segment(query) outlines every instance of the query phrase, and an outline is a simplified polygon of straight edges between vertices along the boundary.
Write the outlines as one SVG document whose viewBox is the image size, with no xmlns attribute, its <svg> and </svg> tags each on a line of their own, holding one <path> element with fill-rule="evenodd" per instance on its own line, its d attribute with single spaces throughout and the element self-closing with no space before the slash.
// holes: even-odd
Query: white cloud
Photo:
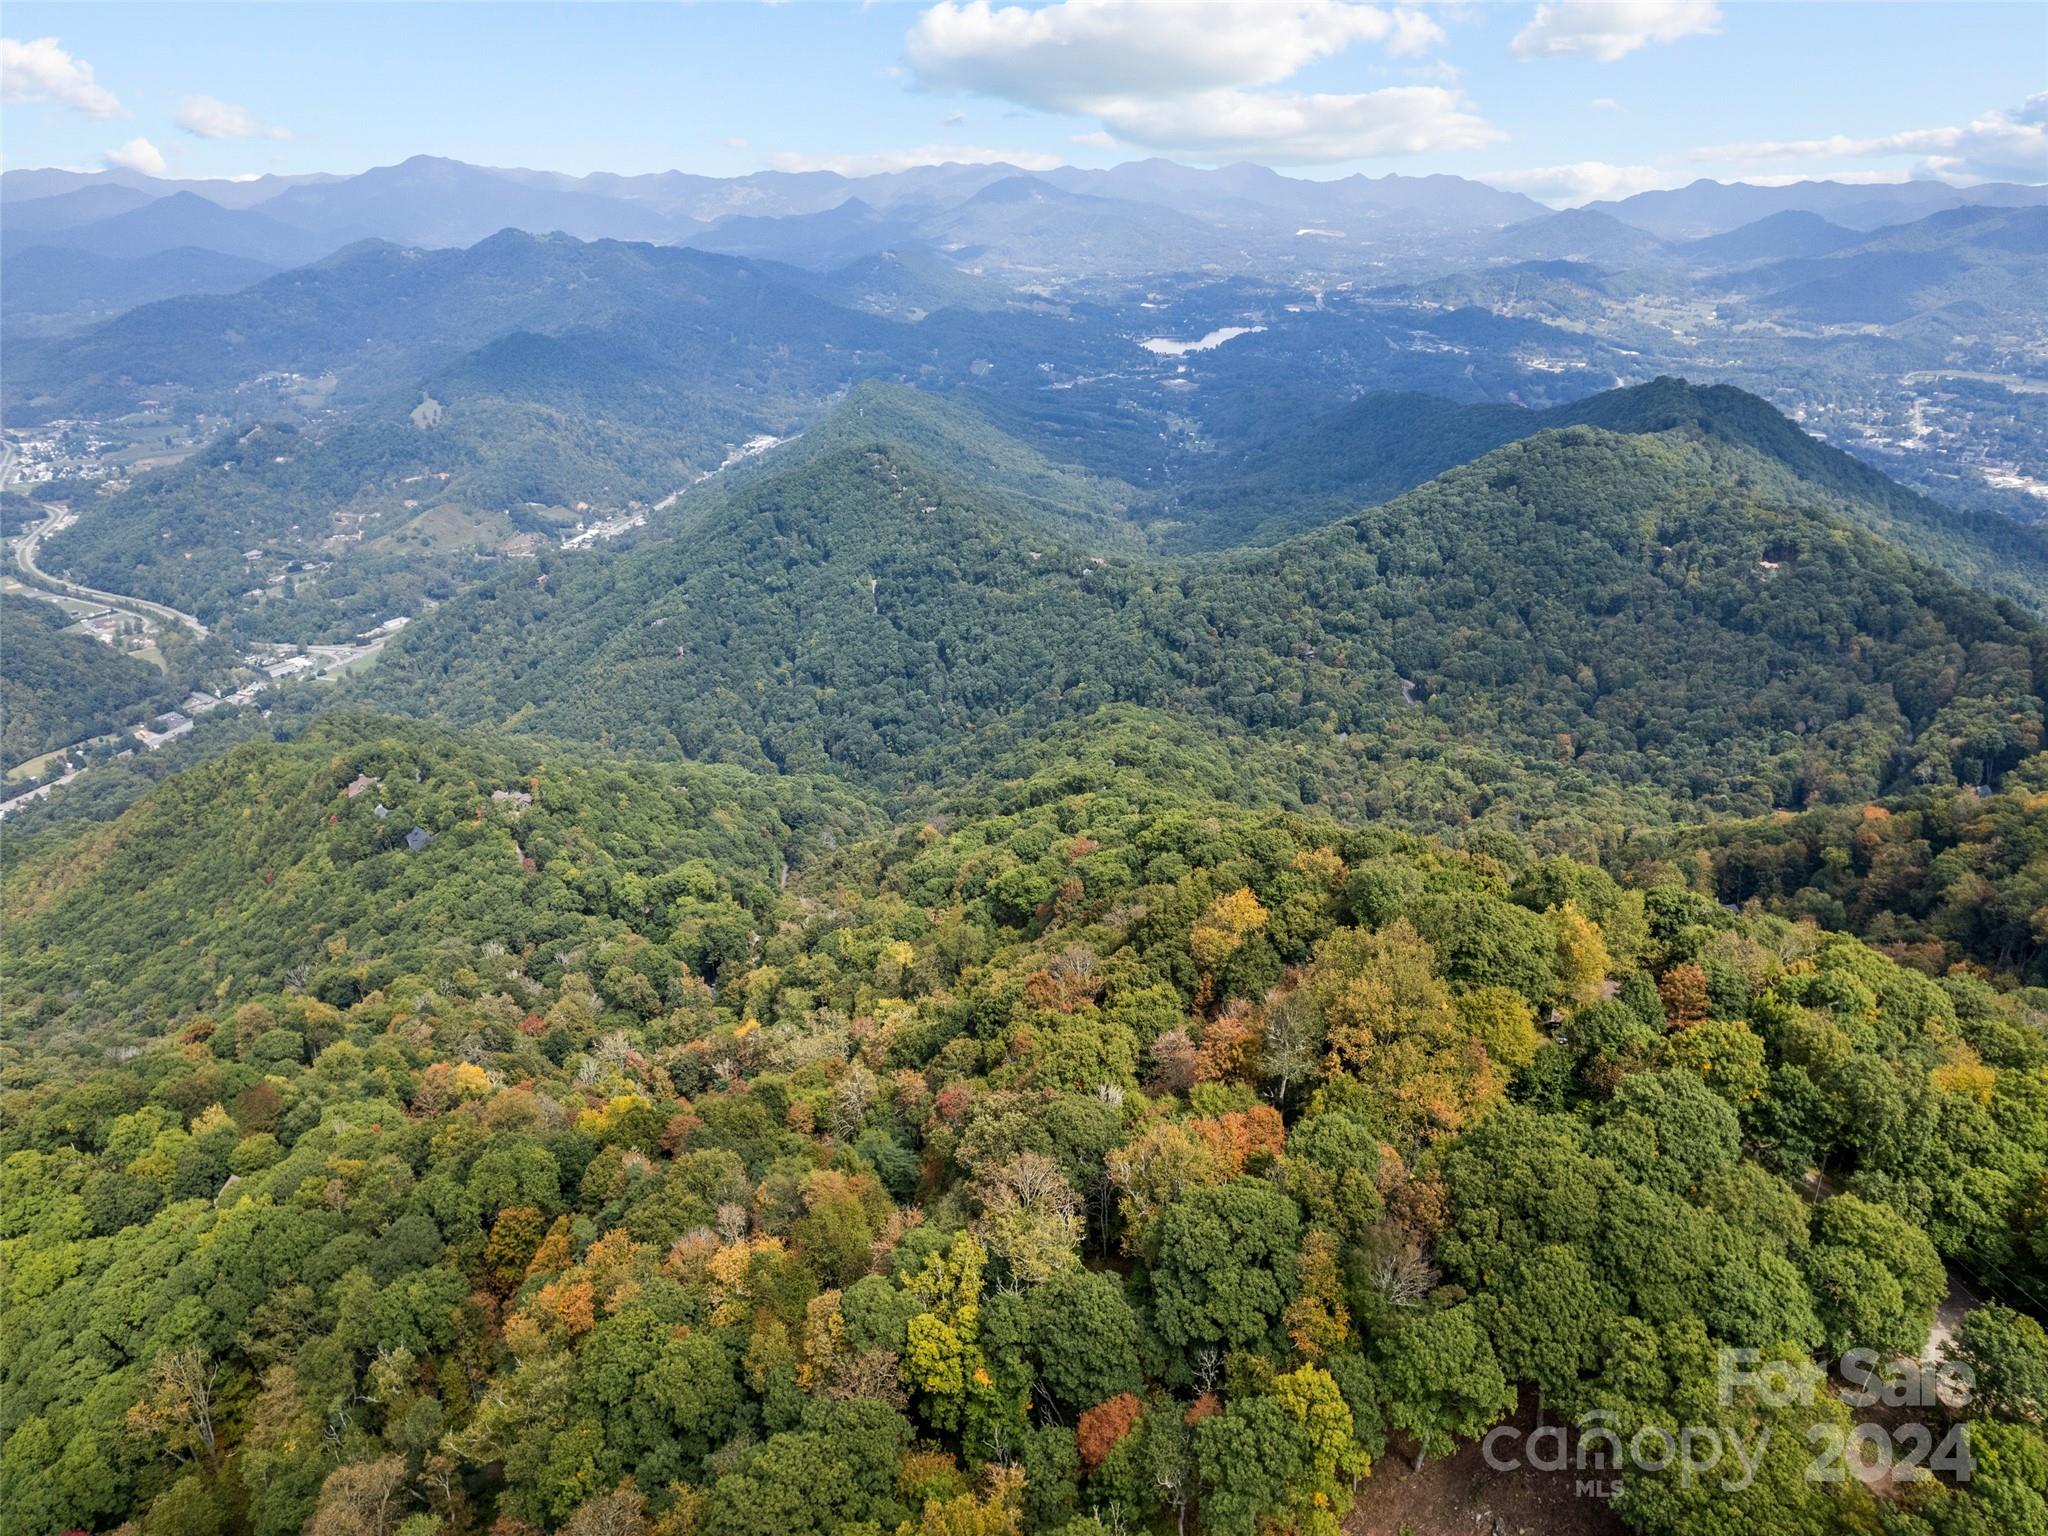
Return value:
<svg viewBox="0 0 2048 1536">
<path fill-rule="evenodd" d="M 175 116 L 175 124 L 187 132 L 204 139 L 285 139 L 291 136 L 289 130 L 264 124 L 243 107 L 206 96 L 187 96 L 181 104 Z"/>
<path fill-rule="evenodd" d="M 1511 51 L 1519 57 L 1543 57 L 1588 53 L 1602 62 L 1613 62 L 1647 45 L 1717 32 L 1721 14 L 1713 0 L 1549 0 L 1539 5 L 1531 22 L 1512 40 Z"/>
<path fill-rule="evenodd" d="M 113 168 L 130 170 L 152 177 L 161 177 L 168 174 L 168 165 L 161 151 L 145 137 L 138 136 L 120 146 L 106 150 L 102 157 L 106 165 Z"/>
<path fill-rule="evenodd" d="M 1518 191 L 1554 207 L 1570 207 L 1591 201 L 1626 197 L 1639 192 L 1679 186 L 1691 178 L 1648 164 L 1619 165 L 1595 160 L 1576 163 L 1481 174 L 1478 179 L 1505 190 Z"/>
<path fill-rule="evenodd" d="M 1436 22 L 1417 12 L 1317 0 L 1264 3 L 1260 0 L 1223 0 L 1190 8 L 1127 0 L 1070 0 L 1036 9 L 981 0 L 944 0 L 922 13 L 905 42 L 908 61 L 925 88 L 973 91 L 1050 111 L 1090 112 L 1093 102 L 1107 98 L 1161 98 L 1222 87 L 1276 84 L 1315 60 L 1340 53 L 1355 41 L 1383 41 L 1393 53 L 1415 52 L 1443 39 Z"/>
<path fill-rule="evenodd" d="M 1506 137 L 1474 112 L 1460 93 L 1431 85 L 1334 95 L 1216 90 L 1168 101 L 1106 103 L 1100 114 L 1121 141 L 1160 150 L 1176 150 L 1204 158 L 1244 158 L 1290 163 L 1329 162 L 1482 147 Z"/>
<path fill-rule="evenodd" d="M 1847 159 L 1882 157 L 1918 158 L 1916 170 L 1951 179 L 1987 179 L 2048 180 L 2048 93 L 2041 93 L 2012 109 L 1986 112 L 1966 125 L 1905 131 L 1870 137 L 1835 136 L 1798 140 L 1766 140 L 1711 146 L 1693 152 L 1694 160 L 1751 163 L 1775 160 Z"/>
<path fill-rule="evenodd" d="M 66 106 L 98 119 L 113 119 L 125 114 L 115 94 L 96 83 L 91 65 L 68 54 L 55 36 L 26 41 L 0 37 L 0 100 L 8 104 L 48 103 Z"/>
<path fill-rule="evenodd" d="M 1588 109 L 1607 111 L 1620 111 L 1624 110 L 1619 100 L 1610 96 L 1595 97 L 1587 102 Z"/>
<path fill-rule="evenodd" d="M 1403 71 L 1406 78 L 1419 82 L 1452 85 L 1459 83 L 1463 76 L 1462 70 L 1447 60 L 1437 59 L 1409 66 Z"/>
<path fill-rule="evenodd" d="M 1033 110 L 1094 117 L 1117 143 L 1204 157 L 1252 155 L 1278 163 L 1320 162 L 1473 147 L 1500 138 L 1455 90 L 1422 86 L 1346 94 L 1270 91 L 1306 66 L 1367 41 L 1398 57 L 1416 55 L 1443 41 L 1442 28 L 1421 10 L 1319 0 L 1227 0 L 1176 8 L 1137 0 L 1068 0 L 1036 9 L 984 0 L 943 0 L 922 13 L 906 39 L 906 57 L 921 88 L 993 96 Z"/>
<path fill-rule="evenodd" d="M 768 158 L 773 169 L 792 172 L 829 171 L 851 177 L 891 173 L 920 167 L 948 164 L 975 165 L 1005 164 L 1029 171 L 1050 170 L 1063 163 L 1057 155 L 1025 150 L 929 143 L 920 147 L 840 155 L 815 155 L 796 152 L 777 152 Z"/>
</svg>

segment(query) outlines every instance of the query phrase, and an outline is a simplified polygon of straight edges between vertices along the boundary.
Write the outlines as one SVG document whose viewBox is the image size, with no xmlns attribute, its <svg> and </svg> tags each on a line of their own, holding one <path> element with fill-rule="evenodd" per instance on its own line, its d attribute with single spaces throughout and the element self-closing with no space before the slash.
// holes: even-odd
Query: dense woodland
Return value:
<svg viewBox="0 0 2048 1536">
<path fill-rule="evenodd" d="M 1649 1536 L 2019 1536 L 2048 1528 L 2048 641 L 2039 537 L 1929 502 L 1809 438 L 1755 397 L 1668 380 L 1586 397 L 1515 359 L 1550 328 L 1469 308 L 1301 313 L 1245 279 L 1187 284 L 1170 319 L 1133 293 L 1007 300 L 929 263 L 811 272 L 701 252 L 506 234 L 462 252 L 359 246 L 241 293 L 156 304 L 26 357 L 9 397 L 32 417 L 104 407 L 150 377 L 182 408 L 231 404 L 252 375 L 287 369 L 335 413 L 238 424 L 174 466 L 110 491 L 45 551 L 52 566 L 199 613 L 215 667 L 255 639 L 338 640 L 399 612 L 413 620 L 368 673 L 215 712 L 165 752 L 101 768 L 7 824 L 0 869 L 0 1522 L 4 1536 L 1335 1536 L 1375 1484 L 1460 1454 L 1502 1421 L 1728 1434 L 1757 1453 L 1744 1485 L 1631 1463 L 1610 1489 L 1617 1518 Z M 1975 1389 L 1921 1412 L 1947 1450 L 1935 1476 L 1810 1476 L 1870 1421 L 1835 1368 L 1849 1351 L 1965 1367 Z M 23 627 L 8 604 L 8 756 L 144 700 L 144 680 Z M 1271 325 L 1177 364 L 1138 349 L 1155 325 L 1196 334 L 1255 309 Z M 649 516 L 625 547 L 557 549 L 584 497 Z M 1012 189 L 975 214 L 1019 241 L 1042 211 Z M 1792 1391 L 1723 1382 L 1725 1350 L 1769 1363 Z"/>
<path fill-rule="evenodd" d="M 1473 848 L 1212 799 L 1217 754 L 1130 724 L 890 828 L 851 792 L 737 770 L 607 763 L 345 715 L 193 768 L 60 856 L 17 862 L 6 882 L 4 1467 L 9 1528 L 38 1536 L 135 1520 L 154 1533 L 887 1532 L 1334 1531 L 1363 1480 L 1449 1453 L 1538 1392 L 1550 1413 L 1776 1432 L 1747 1491 L 1632 1471 L 1616 1506 L 1645 1532 L 2019 1533 L 2048 1522 L 2048 1342 L 2031 1311 L 2048 1282 L 2048 998 L 1996 973 L 1901 962 L 1805 919 L 1735 913 L 1667 873 L 1634 885 L 1492 834 Z M 1850 1348 L 1918 1352 L 1949 1261 L 1987 1288 L 1954 1344 L 1981 1380 L 1967 1417 L 1972 1476 L 1871 1491 L 1803 1476 L 1814 1445 L 1849 1424 L 1837 1396 L 1715 1395 L 1715 1349 L 1755 1348 L 1797 1374 Z"/>
<path fill-rule="evenodd" d="M 2043 761 L 2034 758 L 2008 779 L 2004 792 L 1918 795 L 1891 804 L 1866 804 L 1687 830 L 1668 847 L 1651 838 L 1631 851 L 1631 859 L 1654 868 L 1651 850 L 1697 874 L 1721 899 L 1852 931 L 1936 973 L 1958 963 L 2041 982 L 2048 938 L 2048 888 L 2040 883 L 2048 868 L 2048 799 L 2043 796 Z"/>
<path fill-rule="evenodd" d="M 974 770 L 1006 740 L 1115 705 L 1163 710 L 1245 738 L 1247 756 L 1285 760 L 1300 799 L 1422 826 L 1501 817 L 1572 846 L 1605 825 L 1866 798 L 1916 785 L 1989 783 L 2040 744 L 2040 631 L 2011 608 L 1966 591 L 1837 518 L 1832 502 L 1742 448 L 1681 433 L 1624 436 L 1582 426 L 1510 443 L 1406 496 L 1271 549 L 1176 563 L 1089 551 L 1064 524 L 1013 498 L 987 496 L 893 443 L 837 449 L 744 488 L 673 540 L 617 562 L 524 562 L 414 624 L 372 680 L 374 698 L 416 711 L 790 771 L 837 771 L 892 791 Z"/>
<path fill-rule="evenodd" d="M 40 599 L 0 594 L 0 627 L 6 631 L 6 667 L 0 679 L 0 767 L 11 767 L 48 751 L 126 726 L 141 717 L 173 708 L 187 690 L 179 680 L 145 660 L 124 653 L 86 634 L 66 632 L 74 617 L 60 606 Z"/>
</svg>

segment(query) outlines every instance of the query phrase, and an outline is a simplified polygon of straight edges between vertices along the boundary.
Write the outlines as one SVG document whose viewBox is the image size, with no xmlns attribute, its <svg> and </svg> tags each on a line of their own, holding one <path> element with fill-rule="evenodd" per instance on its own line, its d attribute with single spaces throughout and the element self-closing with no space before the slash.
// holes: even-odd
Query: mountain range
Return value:
<svg viewBox="0 0 2048 1536">
<path fill-rule="evenodd" d="M 420 249 L 370 239 L 226 294 L 196 293 L 212 278 L 263 271 L 252 259 L 180 248 L 156 257 L 149 280 L 189 295 L 141 304 L 78 333 L 18 337 L 3 386 L 7 417 L 16 425 L 151 410 L 236 423 L 203 453 L 144 477 L 47 545 L 75 578 L 275 634 L 342 638 L 461 580 L 449 569 L 580 520 L 673 502 L 756 440 L 786 439 L 820 427 L 844 392 L 873 381 L 949 397 L 995 440 L 1115 491 L 1124 525 L 1148 546 L 1187 552 L 1285 536 L 1394 495 L 1487 450 L 1552 425 L 1601 424 L 1599 390 L 1645 373 L 1643 350 L 1592 336 L 1583 318 L 1657 280 L 1689 298 L 1696 283 L 1792 326 L 1852 313 L 2020 315 L 2048 264 L 2036 240 L 2048 209 L 1964 208 L 1867 236 L 1802 218 L 1749 238 L 1668 245 L 1594 211 L 1547 215 L 1487 236 L 1575 254 L 1476 267 L 1454 279 L 1333 294 L 1211 276 L 1048 299 L 1033 284 L 979 272 L 921 238 L 822 271 L 761 255 L 796 243 L 858 251 L 870 232 L 903 233 L 898 216 L 865 206 L 722 225 L 739 252 L 504 231 L 467 248 Z M 1947 571 L 2033 608 L 2047 589 L 2034 537 L 1991 510 L 1920 498 L 1838 456 L 1825 486 L 1861 509 L 1858 519 Z M 1009 175 L 928 221 L 1020 253 L 1086 250 L 1095 268 L 1151 259 L 1115 201 Z M 9 290 L 91 280 L 109 295 L 142 280 L 136 262 L 42 244 L 15 253 Z M 293 567 L 339 563 L 347 574 L 251 596 L 250 549 Z M 1778 456 L 1825 452 L 1775 412 L 1759 407 Z M 290 450 L 251 451 L 248 431 L 268 414 Z M 1153 210 L 1152 230 L 1189 226 L 1189 217 Z M 1782 239 L 1804 255 L 1757 259 Z"/>
<path fill-rule="evenodd" d="M 2047 1336 L 2033 1319 L 2048 1265 L 2048 528 L 1998 510 L 2036 493 L 2045 218 L 2029 188 L 1929 208 L 1918 190 L 1551 211 L 1451 178 L 1300 183 L 1255 169 L 934 167 L 889 178 L 558 177 L 429 162 L 236 192 L 25 176 L 0 238 L 7 279 L 0 766 L 42 782 L 0 806 L 0 1433 L 10 1533 L 169 1536 L 865 1536 L 1470 1529 L 1482 1493 L 1498 1527 L 1941 1536 L 2048 1529 Z M 1827 1360 L 1925 1360 L 1935 1347 L 1971 1366 L 1969 1478 L 1815 1477 L 1813 1447 L 1864 1442 L 1848 1395 L 1715 1380 L 1733 1350 L 1818 1387 Z M 1531 1412 L 1651 1439 L 1682 1423 L 1745 1447 L 1743 1484 L 1632 1464 L 1607 1502 L 1450 1459 Z"/>
<path fill-rule="evenodd" d="M 507 227 L 586 238 L 685 243 L 825 267 L 918 237 L 967 262 L 1010 273 L 1111 276 L 1130 270 L 1133 249 L 1152 270 L 1219 265 L 1227 269 L 1368 270 L 1374 260 L 1427 260 L 1431 242 L 1463 251 L 1513 226 L 1552 217 L 1551 233 L 1516 253 L 1534 256 L 1598 214 L 1661 239 L 1715 235 L 1784 211 L 1813 212 L 1860 231 L 1965 206 L 2039 206 L 2043 189 L 1996 183 L 1962 190 L 1927 181 L 1875 188 L 1822 182 L 1769 188 L 1701 182 L 1677 192 L 1649 193 L 1556 218 L 1532 199 L 1452 175 L 1301 180 L 1248 164 L 1203 171 L 1156 159 L 1099 170 L 1068 167 L 1033 174 L 1008 165 L 941 165 L 855 178 L 828 172 L 764 172 L 724 179 L 683 174 L 563 176 L 421 156 L 352 176 L 268 177 L 246 182 L 160 181 L 127 172 L 8 171 L 0 180 L 5 250 L 48 244 L 133 259 L 191 246 L 291 265 L 369 236 L 411 246 L 469 246 Z"/>
<path fill-rule="evenodd" d="M 1548 790 L 1521 795 L 1517 815 L 1540 819 L 1628 799 L 1642 815 L 1675 803 L 1755 810 L 1937 777 L 1995 777 L 2038 732 L 2041 631 L 1857 528 L 1849 503 L 1774 454 L 1771 433 L 1744 431 L 1757 403 L 1666 387 L 1610 411 L 1637 430 L 1544 426 L 1375 507 L 1271 547 L 1191 560 L 1143 557 L 1104 532 L 1103 486 L 1046 484 L 1044 466 L 1014 452 L 992 466 L 987 429 L 920 415 L 909 431 L 870 393 L 826 444 L 732 492 L 670 540 L 610 561 L 516 564 L 415 623 L 369 685 L 381 706 L 789 771 L 836 771 L 891 791 L 972 766 L 1005 740 L 1120 705 L 1187 716 L 1237 735 L 1248 758 L 1286 759 L 1320 797 L 1411 819 L 1457 813 L 1402 800 L 1401 780 L 1419 761 L 1462 756 L 1475 811 L 1488 761 L 1551 764 Z M 1926 669 L 1936 656 L 1958 670 L 1940 683 Z"/>
</svg>

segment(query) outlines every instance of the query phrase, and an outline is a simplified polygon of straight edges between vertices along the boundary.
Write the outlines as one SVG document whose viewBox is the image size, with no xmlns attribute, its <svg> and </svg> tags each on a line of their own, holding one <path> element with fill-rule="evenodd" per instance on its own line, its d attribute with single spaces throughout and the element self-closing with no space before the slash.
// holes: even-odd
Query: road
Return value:
<svg viewBox="0 0 2048 1536">
<path fill-rule="evenodd" d="M 70 596 L 94 600 L 147 622 L 181 626 L 203 641 L 210 632 L 194 615 L 145 599 L 91 588 L 50 575 L 37 565 L 35 556 L 43 539 L 74 524 L 78 517 L 67 508 L 55 510 L 14 541 L 14 558 L 21 572 L 45 587 Z M 316 663 L 307 679 L 330 676 L 363 658 L 380 654 L 387 636 L 380 636 L 366 645 L 307 644 L 301 649 Z M 49 783 L 0 802 L 0 817 L 31 804 L 85 771 L 81 765 Z M 14 466 L 15 454 L 12 444 L 0 443 L 0 486 L 4 486 Z M 265 691 L 273 684 L 260 677 L 249 693 Z M 87 742 L 60 749 L 67 759 Z M 223 702 L 247 702 L 241 694 Z M 134 726 L 119 734 L 134 734 Z"/>
<path fill-rule="evenodd" d="M 47 796 L 57 788 L 70 783 L 86 770 L 82 767 L 71 769 L 58 778 L 0 802 L 0 819 L 4 819 L 7 815 Z"/>
<path fill-rule="evenodd" d="M 208 628 L 194 616 L 157 603 L 126 595 L 90 588 L 52 576 L 36 565 L 35 556 L 41 541 L 48 535 L 68 527 L 76 520 L 74 514 L 64 511 L 52 513 L 18 539 L 15 546 L 16 563 L 24 574 L 67 595 L 93 599 L 114 607 L 154 617 L 160 622 L 183 626 L 203 641 L 209 633 Z"/>
</svg>

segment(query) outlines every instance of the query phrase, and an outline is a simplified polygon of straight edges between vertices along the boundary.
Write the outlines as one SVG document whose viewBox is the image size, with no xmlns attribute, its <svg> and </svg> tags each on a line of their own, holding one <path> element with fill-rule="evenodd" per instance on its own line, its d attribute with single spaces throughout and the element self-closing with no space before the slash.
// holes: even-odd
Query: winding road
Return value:
<svg viewBox="0 0 2048 1536">
<path fill-rule="evenodd" d="M 71 526 L 76 519 L 68 510 L 51 514 L 20 537 L 15 546 L 16 563 L 23 573 L 41 584 L 70 596 L 93 599 L 114 607 L 152 616 L 161 622 L 185 627 L 203 642 L 209 629 L 193 615 L 151 601 L 83 586 L 54 576 L 42 570 L 34 561 L 38 548 L 45 536 Z"/>
</svg>

